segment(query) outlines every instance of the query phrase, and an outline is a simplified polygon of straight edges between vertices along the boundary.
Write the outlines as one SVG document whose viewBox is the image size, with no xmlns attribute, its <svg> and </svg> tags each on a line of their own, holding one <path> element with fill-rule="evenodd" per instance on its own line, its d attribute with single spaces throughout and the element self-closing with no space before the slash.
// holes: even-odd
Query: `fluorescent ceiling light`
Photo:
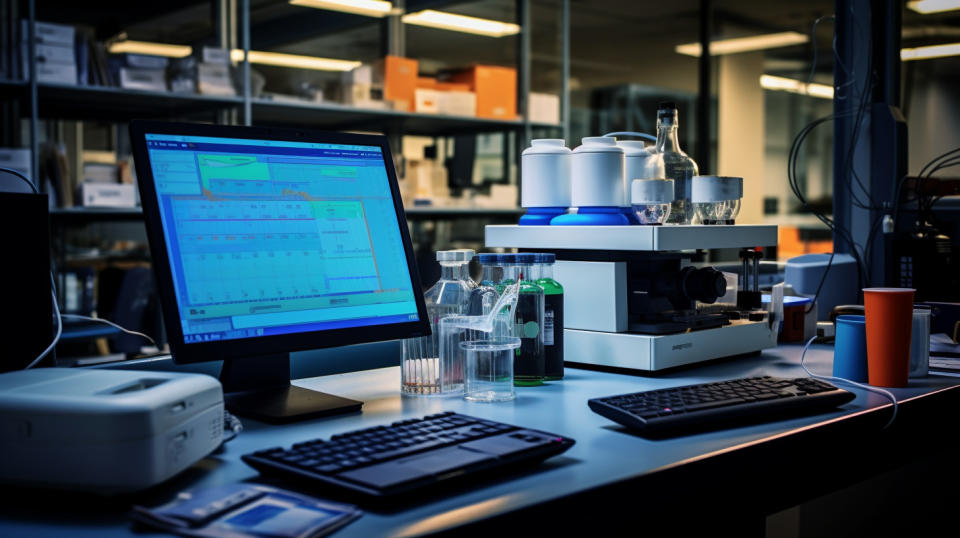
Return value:
<svg viewBox="0 0 960 538">
<path fill-rule="evenodd" d="M 730 54 L 776 48 L 806 43 L 810 40 L 807 35 L 792 31 L 712 41 L 709 48 L 711 56 L 715 55 Z M 689 43 L 676 46 L 677 53 L 698 57 L 701 55 L 701 43 Z"/>
<path fill-rule="evenodd" d="M 124 53 L 140 54 L 178 58 L 189 56 L 192 54 L 192 47 L 185 45 L 176 45 L 137 41 L 125 40 L 115 42 L 109 45 L 109 52 L 117 54 Z"/>
<path fill-rule="evenodd" d="M 760 84 L 763 89 L 785 91 L 820 98 L 829 99 L 833 99 L 834 89 L 828 85 L 816 83 L 806 83 L 799 80 L 765 74 L 760 76 Z"/>
<path fill-rule="evenodd" d="M 402 19 L 404 23 L 467 33 L 492 37 L 500 37 L 518 34 L 520 30 L 520 26 L 516 24 L 449 13 L 432 10 L 423 10 L 418 12 L 403 15 Z"/>
<path fill-rule="evenodd" d="M 914 11 L 923 14 L 929 14 L 955 10 L 960 9 L 960 0 L 912 0 L 907 2 L 906 7 Z"/>
<path fill-rule="evenodd" d="M 374 17 L 382 17 L 391 14 L 393 7 L 391 2 L 382 0 L 289 0 L 290 4 L 299 6 L 343 12 Z"/>
<path fill-rule="evenodd" d="M 929 59 L 936 58 L 960 55 L 960 43 L 947 44 L 910 48 L 905 48 L 901 49 L 901 60 L 906 61 Z"/>
<path fill-rule="evenodd" d="M 248 62 L 257 64 L 327 71 L 349 71 L 361 65 L 362 62 L 290 54 L 256 51 L 249 51 Z M 244 53 L 243 49 L 233 49 L 231 53 L 231 59 L 238 62 L 243 61 Z"/>
</svg>

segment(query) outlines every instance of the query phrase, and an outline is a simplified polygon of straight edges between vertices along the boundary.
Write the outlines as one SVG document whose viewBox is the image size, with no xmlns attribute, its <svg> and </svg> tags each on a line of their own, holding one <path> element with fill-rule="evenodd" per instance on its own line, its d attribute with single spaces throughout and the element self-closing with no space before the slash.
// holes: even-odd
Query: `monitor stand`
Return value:
<svg viewBox="0 0 960 538">
<path fill-rule="evenodd" d="M 224 360 L 220 376 L 227 409 L 235 414 L 271 423 L 283 423 L 330 415 L 360 411 L 362 402 L 294 386 L 290 382 L 290 353 L 268 355 Z"/>
</svg>

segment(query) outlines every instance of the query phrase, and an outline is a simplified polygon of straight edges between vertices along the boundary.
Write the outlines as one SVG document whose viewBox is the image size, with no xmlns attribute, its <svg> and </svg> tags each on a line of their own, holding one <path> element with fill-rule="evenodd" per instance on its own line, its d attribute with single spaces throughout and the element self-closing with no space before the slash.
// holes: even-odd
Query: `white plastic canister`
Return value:
<svg viewBox="0 0 960 538">
<path fill-rule="evenodd" d="M 584 137 L 580 146 L 573 150 L 571 185 L 571 205 L 577 207 L 629 207 L 629 199 L 627 195 L 624 168 L 625 164 L 624 151 L 612 137 Z"/>
<path fill-rule="evenodd" d="M 522 207 L 559 207 L 566 208 L 571 206 L 571 168 L 572 150 L 564 145 L 564 139 L 533 139 L 530 147 L 522 151 L 521 164 L 521 199 Z"/>
</svg>

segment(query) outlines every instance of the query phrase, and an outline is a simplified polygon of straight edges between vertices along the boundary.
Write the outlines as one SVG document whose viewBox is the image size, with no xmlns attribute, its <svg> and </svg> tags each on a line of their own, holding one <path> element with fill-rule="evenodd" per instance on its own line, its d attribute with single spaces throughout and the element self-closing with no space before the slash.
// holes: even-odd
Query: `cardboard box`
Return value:
<svg viewBox="0 0 960 538">
<path fill-rule="evenodd" d="M 437 102 L 438 112 L 441 114 L 472 117 L 476 115 L 477 103 L 476 96 L 473 92 L 465 91 L 438 91 Z"/>
<path fill-rule="evenodd" d="M 414 111 L 420 113 L 438 113 L 439 111 L 438 104 L 439 94 L 442 93 L 432 89 L 418 88 L 415 91 L 415 102 Z"/>
<path fill-rule="evenodd" d="M 162 69 L 144 69 L 125 67 L 119 69 L 119 82 L 121 88 L 160 91 L 166 91 L 167 87 L 166 84 L 165 71 Z"/>
<path fill-rule="evenodd" d="M 129 184 L 88 183 L 84 183 L 79 186 L 81 198 L 81 205 L 85 206 L 110 207 L 136 207 L 136 185 Z"/>
<path fill-rule="evenodd" d="M 468 69 L 454 74 L 451 78 L 452 82 L 466 83 L 476 95 L 476 117 L 499 119 L 516 119 L 517 84 L 516 69 L 498 66 L 476 65 Z"/>
<path fill-rule="evenodd" d="M 560 124 L 560 100 L 559 96 L 551 94 L 535 93 L 531 92 L 529 95 L 529 120 L 533 122 L 551 124 Z"/>
<path fill-rule="evenodd" d="M 36 67 L 37 81 L 45 83 L 70 84 L 76 85 L 78 82 L 78 77 L 76 65 L 72 64 L 54 64 L 38 63 Z"/>
<path fill-rule="evenodd" d="M 398 110 L 412 110 L 414 106 L 418 67 L 418 60 L 389 55 L 378 62 L 377 67 L 374 71 L 374 77 L 373 84 L 383 86 L 383 99 L 394 102 L 394 108 Z"/>
<path fill-rule="evenodd" d="M 73 47 L 75 39 L 75 31 L 74 26 L 36 21 L 35 24 L 35 33 L 34 35 L 36 44 L 52 44 Z M 28 20 L 22 19 L 22 32 L 23 40 L 27 42 L 28 30 Z"/>
<path fill-rule="evenodd" d="M 458 83 L 443 81 L 436 81 L 435 89 L 443 91 L 467 92 L 471 91 L 471 86 L 466 83 Z"/>
<path fill-rule="evenodd" d="M 416 88 L 421 89 L 436 89 L 437 83 L 437 79 L 433 77 L 417 77 Z"/>
<path fill-rule="evenodd" d="M 200 94 L 211 95 L 232 96 L 236 96 L 236 90 L 233 85 L 230 75 L 230 70 L 228 65 L 224 65 L 201 62 L 197 65 L 198 79 L 197 89 Z"/>
</svg>

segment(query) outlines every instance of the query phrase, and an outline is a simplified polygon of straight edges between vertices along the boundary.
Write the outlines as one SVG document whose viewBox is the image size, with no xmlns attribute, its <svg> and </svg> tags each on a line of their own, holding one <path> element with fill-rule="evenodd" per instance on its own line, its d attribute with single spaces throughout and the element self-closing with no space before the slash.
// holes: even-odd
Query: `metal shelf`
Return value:
<svg viewBox="0 0 960 538">
<path fill-rule="evenodd" d="M 252 115 L 254 124 L 279 125 L 299 125 L 338 130 L 347 129 L 383 130 L 394 128 L 407 134 L 436 135 L 464 133 L 508 131 L 524 128 L 526 124 L 523 120 L 502 120 L 461 116 L 407 112 L 384 109 L 362 108 L 333 103 L 275 101 L 267 99 L 253 99 L 252 104 Z M 560 125 L 531 123 L 531 128 L 560 128 Z"/>
<path fill-rule="evenodd" d="M 778 238 L 776 225 L 709 225 L 619 226 L 543 226 L 487 225 L 485 231 L 485 243 L 487 247 L 624 251 L 674 251 L 721 248 L 744 248 L 776 245 Z"/>
<path fill-rule="evenodd" d="M 138 207 L 132 208 L 90 207 L 72 207 L 68 208 L 57 208 L 50 211 L 51 221 L 55 224 L 69 224 L 99 222 L 122 221 L 137 221 L 143 219 L 142 209 Z"/>
<path fill-rule="evenodd" d="M 165 118 L 204 114 L 208 115 L 214 111 L 239 107 L 243 101 L 241 97 L 174 93 L 165 91 L 138 90 L 113 87 L 51 84 L 39 84 L 38 89 L 38 113 L 40 117 L 55 118 L 129 121 L 134 118 Z"/>
</svg>

